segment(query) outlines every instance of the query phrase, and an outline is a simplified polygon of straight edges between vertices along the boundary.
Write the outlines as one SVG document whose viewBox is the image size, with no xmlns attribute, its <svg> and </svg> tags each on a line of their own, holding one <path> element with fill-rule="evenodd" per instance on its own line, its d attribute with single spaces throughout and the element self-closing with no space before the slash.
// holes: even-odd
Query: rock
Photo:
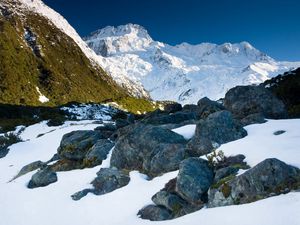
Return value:
<svg viewBox="0 0 300 225">
<path fill-rule="evenodd" d="M 164 106 L 164 111 L 168 113 L 174 113 L 182 110 L 182 105 L 178 103 L 170 103 Z"/>
<path fill-rule="evenodd" d="M 214 176 L 212 168 L 209 166 L 207 161 L 199 158 L 190 158 L 181 162 L 177 178 L 176 187 L 176 192 L 184 199 L 188 202 L 196 204 L 202 203 L 209 188 L 213 181 L 213 176 Z"/>
<path fill-rule="evenodd" d="M 194 112 L 196 114 L 198 110 L 198 106 L 194 104 L 186 104 L 185 106 L 184 104 L 182 111 L 187 112 Z"/>
<path fill-rule="evenodd" d="M 213 146 L 216 147 L 219 145 L 239 139 L 245 137 L 247 134 L 246 130 L 243 129 L 241 125 L 234 120 L 230 111 L 219 111 L 211 114 L 204 120 L 200 120 L 196 128 L 195 134 L 193 139 L 197 139 L 202 140 L 203 138 L 211 140 Z"/>
<path fill-rule="evenodd" d="M 72 132 L 64 135 L 59 146 L 58 151 L 59 156 L 62 158 L 73 160 L 82 160 L 84 159 L 86 154 L 90 149 L 98 140 L 102 138 L 100 132 L 92 131 L 74 131 Z"/>
<path fill-rule="evenodd" d="M 215 174 L 214 181 L 214 183 L 218 183 L 220 180 L 224 178 L 232 175 L 236 175 L 239 170 L 240 169 L 235 167 L 229 166 L 228 167 L 222 168 L 217 170 Z"/>
<path fill-rule="evenodd" d="M 106 139 L 101 139 L 96 142 L 96 143 L 88 152 L 85 157 L 84 162 L 85 166 L 92 167 L 99 165 L 103 162 L 102 161 L 106 159 L 108 154 L 115 144 Z"/>
<path fill-rule="evenodd" d="M 56 173 L 50 168 L 48 167 L 43 169 L 38 171 L 38 172 L 34 174 L 28 184 L 28 188 L 32 188 L 43 187 L 48 185 L 57 181 L 57 177 Z"/>
<path fill-rule="evenodd" d="M 115 168 L 101 168 L 99 172 L 97 172 L 97 176 L 91 183 L 93 186 L 93 188 L 87 189 L 77 192 L 71 196 L 73 200 L 77 201 L 88 194 L 88 193 L 92 193 L 96 195 L 103 195 L 125 186 L 129 183 L 130 179 L 130 177 L 125 173 Z"/>
<path fill-rule="evenodd" d="M 151 125 L 137 124 L 130 127 L 127 133 L 118 138 L 116 145 L 112 154 L 111 162 L 111 166 L 121 169 L 134 170 L 139 170 L 150 176 L 155 176 L 178 169 L 180 161 L 184 159 L 184 151 L 186 140 L 180 135 L 167 129 Z"/>
<path fill-rule="evenodd" d="M 168 220 L 173 218 L 172 213 L 167 209 L 165 207 L 153 205 L 148 205 L 139 211 L 138 214 L 142 219 L 145 219 L 153 221 L 159 221 Z"/>
<path fill-rule="evenodd" d="M 99 172 L 97 172 L 97 177 L 90 183 L 93 185 L 94 189 L 93 193 L 97 195 L 102 195 L 111 192 L 128 184 L 130 180 L 130 177 L 126 174 L 124 172 L 120 171 L 115 168 L 101 168 Z"/>
<path fill-rule="evenodd" d="M 187 144 L 186 149 L 186 154 L 190 156 L 191 157 L 199 157 L 207 154 L 213 151 L 214 148 L 211 141 L 209 139 L 201 137 L 194 137 L 196 138 L 192 138 Z"/>
<path fill-rule="evenodd" d="M 225 107 L 234 114 L 237 118 L 241 119 L 252 114 L 261 113 L 265 117 L 271 119 L 280 119 L 287 118 L 287 112 L 283 102 L 276 97 L 268 90 L 261 86 L 238 86 L 231 89 L 226 93 L 224 103 Z"/>
<path fill-rule="evenodd" d="M 186 149 L 186 153 L 190 156 L 194 157 L 198 157 L 207 154 L 211 152 L 220 145 L 228 142 L 236 140 L 243 137 L 247 135 L 247 131 L 242 128 L 241 124 L 237 123 L 233 118 L 231 112 L 225 111 L 219 111 L 211 114 L 205 119 L 200 120 L 197 124 L 195 134 L 192 139 L 188 143 Z"/>
<path fill-rule="evenodd" d="M 169 210 L 173 212 L 178 212 L 187 204 L 182 198 L 177 195 L 173 193 L 170 193 L 166 191 L 159 191 L 159 192 L 155 194 L 152 198 L 152 200 L 155 204 L 159 206 L 163 206 Z"/>
<path fill-rule="evenodd" d="M 205 118 L 209 115 L 216 112 L 220 111 L 225 110 L 224 106 L 221 104 L 215 101 L 213 101 L 206 97 L 200 99 L 197 104 L 198 106 L 198 113 L 200 118 Z"/>
<path fill-rule="evenodd" d="M 290 166 L 281 161 L 277 159 L 271 158 L 273 159 L 267 159 L 263 161 L 251 169 L 250 169 L 243 174 L 223 184 L 219 187 L 215 189 L 213 188 L 209 190 L 209 199 L 208 206 L 213 207 L 249 203 L 272 196 L 288 192 L 291 190 L 295 190 L 300 188 L 300 171 L 297 167 Z"/>
<path fill-rule="evenodd" d="M 286 132 L 287 131 L 281 130 L 277 130 L 279 131 L 276 131 L 272 134 L 276 135 L 280 135 Z"/>
<path fill-rule="evenodd" d="M 241 122 L 242 126 L 248 126 L 246 125 L 256 124 L 265 123 L 266 121 L 266 119 L 265 119 L 263 114 L 261 113 L 253 113 L 255 114 L 251 114 L 247 116 L 242 119 L 241 118 Z"/>
<path fill-rule="evenodd" d="M 46 166 L 44 165 L 46 164 L 41 161 L 36 161 L 34 162 L 33 162 L 23 167 L 19 172 L 11 181 L 12 181 L 28 173 L 38 169 L 44 166 Z"/>
</svg>

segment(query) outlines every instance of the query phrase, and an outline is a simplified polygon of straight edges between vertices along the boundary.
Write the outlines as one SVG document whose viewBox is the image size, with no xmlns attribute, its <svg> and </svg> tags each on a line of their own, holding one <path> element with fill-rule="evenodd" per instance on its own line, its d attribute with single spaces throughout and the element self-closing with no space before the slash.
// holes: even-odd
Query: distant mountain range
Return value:
<svg viewBox="0 0 300 225">
<path fill-rule="evenodd" d="M 93 49 L 99 56 L 100 65 L 113 77 L 115 81 L 125 87 L 137 96 L 147 96 L 148 93 L 154 100 L 173 100 L 182 103 L 195 103 L 202 97 L 207 96 L 213 99 L 218 99 L 224 96 L 225 92 L 229 89 L 237 85 L 257 84 L 281 73 L 295 68 L 300 66 L 300 62 L 279 62 L 258 50 L 247 42 L 236 43 L 236 44 L 227 43 L 220 45 L 208 43 L 204 43 L 197 45 L 192 45 L 185 43 L 179 45 L 173 46 L 153 40 L 148 33 L 146 29 L 141 26 L 134 24 L 128 24 L 116 27 L 109 26 L 92 33 L 90 36 L 84 38 L 89 47 Z"/>
</svg>

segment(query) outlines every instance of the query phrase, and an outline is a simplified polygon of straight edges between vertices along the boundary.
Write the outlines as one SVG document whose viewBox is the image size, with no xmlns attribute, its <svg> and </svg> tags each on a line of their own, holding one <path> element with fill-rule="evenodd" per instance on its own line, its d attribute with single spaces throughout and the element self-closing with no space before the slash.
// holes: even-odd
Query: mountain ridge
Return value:
<svg viewBox="0 0 300 225">
<path fill-rule="evenodd" d="M 201 97 L 207 96 L 213 99 L 222 98 L 227 90 L 237 85 L 258 84 L 278 74 L 295 68 L 300 66 L 300 62 L 278 62 L 266 54 L 258 50 L 249 43 L 245 41 L 233 44 L 229 43 L 225 43 L 220 45 L 209 43 L 204 43 L 193 45 L 186 43 L 182 43 L 174 46 L 153 40 L 144 27 L 136 24 L 127 24 L 115 27 L 109 26 L 92 33 L 90 36 L 84 38 L 89 47 L 93 49 L 101 58 L 100 64 L 114 79 L 119 84 L 131 80 L 134 85 L 146 89 L 150 96 L 156 100 L 170 100 L 177 101 L 184 104 L 195 103 Z"/>
</svg>

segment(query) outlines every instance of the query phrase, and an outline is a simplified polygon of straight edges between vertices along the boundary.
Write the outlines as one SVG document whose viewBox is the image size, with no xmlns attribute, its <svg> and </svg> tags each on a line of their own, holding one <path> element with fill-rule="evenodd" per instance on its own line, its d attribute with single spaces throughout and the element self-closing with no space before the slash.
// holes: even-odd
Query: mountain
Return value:
<svg viewBox="0 0 300 225">
<path fill-rule="evenodd" d="M 208 43 L 204 43 L 196 45 L 192 45 L 185 43 L 174 46 L 153 40 L 148 33 L 146 29 L 141 26 L 134 24 L 129 24 L 116 27 L 109 26 L 92 33 L 90 36 L 84 38 L 89 47 L 93 49 L 99 56 L 99 62 L 106 71 L 111 74 L 115 81 L 128 87 L 131 80 L 133 86 L 131 89 L 134 95 L 140 96 L 141 92 L 136 91 L 144 88 L 154 100 L 173 100 L 182 103 L 195 103 L 202 97 L 206 96 L 213 99 L 217 99 L 222 98 L 227 90 L 237 85 L 258 84 L 278 74 L 289 70 L 292 68 L 300 66 L 300 62 L 295 63 L 285 62 L 278 62 L 255 48 L 247 42 L 235 43 L 237 44 L 226 43 L 219 45 Z"/>
<path fill-rule="evenodd" d="M 101 67 L 98 62 L 99 58 L 86 44 L 64 18 L 39 0 L 1 0 L 0 5 L 0 99 L 0 103 L 16 105 L 30 105 L 34 106 L 43 105 L 53 106 L 67 103 L 72 101 L 83 102 L 95 102 L 114 101 L 129 106 L 133 102 L 138 104 L 147 105 L 151 105 L 145 100 L 139 100 L 132 98 L 128 91 L 118 85 Z"/>
</svg>

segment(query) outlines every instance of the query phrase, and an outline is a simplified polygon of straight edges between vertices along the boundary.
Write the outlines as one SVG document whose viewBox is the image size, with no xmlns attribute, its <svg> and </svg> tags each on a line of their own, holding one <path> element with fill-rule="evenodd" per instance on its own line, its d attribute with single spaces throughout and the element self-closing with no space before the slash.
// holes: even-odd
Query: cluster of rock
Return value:
<svg viewBox="0 0 300 225">
<path fill-rule="evenodd" d="M 200 99 L 197 105 L 187 105 L 183 107 L 176 103 L 167 105 L 164 111 L 158 110 L 143 116 L 128 115 L 118 118 L 115 123 L 104 124 L 93 131 L 75 131 L 63 136 L 57 155 L 47 163 L 36 162 L 23 168 L 20 175 L 32 170 L 41 169 L 33 175 L 28 185 L 29 188 L 45 186 L 57 180 L 56 172 L 98 166 L 106 157 L 113 147 L 110 163 L 110 168 L 101 168 L 96 177 L 91 183 L 93 187 L 76 193 L 71 197 L 77 201 L 89 193 L 102 195 L 127 185 L 130 180 L 129 171 L 137 170 L 147 175 L 150 179 L 171 171 L 179 170 L 178 176 L 166 184 L 164 188 L 152 197 L 153 205 L 146 206 L 138 212 L 141 218 L 152 220 L 163 220 L 175 218 L 198 210 L 205 206 L 212 207 L 246 203 L 293 190 L 300 187 L 300 170 L 275 159 L 267 159 L 251 169 L 248 168 L 243 155 L 224 157 L 216 163 L 199 158 L 212 152 L 222 144 L 245 137 L 247 133 L 243 126 L 254 123 L 260 123 L 265 122 L 265 118 L 287 118 L 287 113 L 283 103 L 261 86 L 241 86 L 232 89 L 227 93 L 223 102 L 212 101 L 207 98 Z M 196 124 L 196 130 L 194 136 L 188 140 L 171 130 L 188 124 Z M 243 174 L 236 177 L 239 169 L 250 169 Z"/>
</svg>

